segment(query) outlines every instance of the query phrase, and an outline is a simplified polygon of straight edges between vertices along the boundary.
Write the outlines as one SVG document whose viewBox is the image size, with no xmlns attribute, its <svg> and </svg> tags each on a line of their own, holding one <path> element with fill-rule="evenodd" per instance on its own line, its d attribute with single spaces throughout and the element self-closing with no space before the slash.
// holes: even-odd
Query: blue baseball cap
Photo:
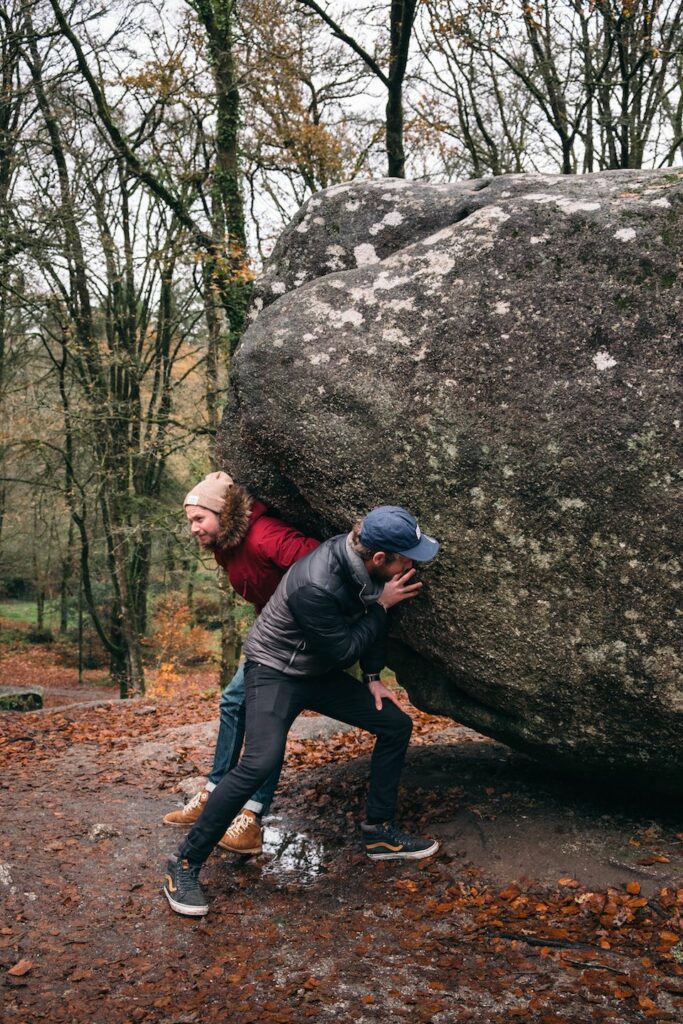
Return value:
<svg viewBox="0 0 683 1024">
<path fill-rule="evenodd" d="M 413 560 L 427 562 L 435 557 L 439 549 L 439 543 L 434 539 L 422 533 L 416 520 L 405 508 L 388 505 L 374 508 L 365 517 L 359 537 L 360 543 L 369 549 L 401 554 Z"/>
</svg>

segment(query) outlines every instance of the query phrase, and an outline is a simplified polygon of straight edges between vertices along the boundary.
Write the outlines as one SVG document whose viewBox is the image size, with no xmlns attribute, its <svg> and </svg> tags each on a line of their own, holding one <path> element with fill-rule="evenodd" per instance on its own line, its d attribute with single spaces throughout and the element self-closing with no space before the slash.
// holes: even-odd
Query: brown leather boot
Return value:
<svg viewBox="0 0 683 1024">
<path fill-rule="evenodd" d="M 259 854 L 262 850 L 262 829 L 254 812 L 244 808 L 234 819 L 218 844 L 221 849 L 231 852 L 242 854 Z"/>
<path fill-rule="evenodd" d="M 182 827 L 188 827 L 193 824 L 199 818 L 210 795 L 208 790 L 204 789 L 197 794 L 180 810 L 171 812 L 164 816 L 163 821 L 166 824 Z"/>
</svg>

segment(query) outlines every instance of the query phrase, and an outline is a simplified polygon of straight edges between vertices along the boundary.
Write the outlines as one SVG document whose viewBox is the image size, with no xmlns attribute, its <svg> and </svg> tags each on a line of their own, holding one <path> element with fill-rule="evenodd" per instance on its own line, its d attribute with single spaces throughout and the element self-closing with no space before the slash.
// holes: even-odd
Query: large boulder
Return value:
<svg viewBox="0 0 683 1024">
<path fill-rule="evenodd" d="M 357 516 L 377 503 L 403 503 L 443 542 L 440 556 L 423 571 L 424 596 L 394 612 L 394 665 L 416 706 L 452 717 L 511 745 L 601 779 L 617 776 L 660 790 L 683 791 L 683 687 L 677 626 L 674 483 L 677 472 L 676 350 L 682 331 L 683 169 L 658 172 L 618 171 L 581 177 L 513 176 L 441 186 L 385 180 L 334 187 L 310 199 L 284 233 L 256 289 L 250 326 L 235 357 L 232 394 L 219 439 L 219 452 L 230 471 L 290 517 L 321 531 L 346 530 Z"/>
</svg>

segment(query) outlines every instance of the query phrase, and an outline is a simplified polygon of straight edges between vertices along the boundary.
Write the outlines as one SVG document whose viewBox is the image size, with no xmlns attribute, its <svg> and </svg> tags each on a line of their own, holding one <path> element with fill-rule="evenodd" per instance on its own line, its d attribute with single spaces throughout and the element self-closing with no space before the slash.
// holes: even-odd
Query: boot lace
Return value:
<svg viewBox="0 0 683 1024">
<path fill-rule="evenodd" d="M 184 810 L 188 810 L 193 809 L 200 805 L 204 791 L 205 790 L 201 790 L 186 804 Z"/>
<path fill-rule="evenodd" d="M 226 833 L 232 837 L 238 837 L 248 829 L 252 823 L 252 818 L 245 813 L 241 813 L 237 815 L 228 829 Z"/>
</svg>

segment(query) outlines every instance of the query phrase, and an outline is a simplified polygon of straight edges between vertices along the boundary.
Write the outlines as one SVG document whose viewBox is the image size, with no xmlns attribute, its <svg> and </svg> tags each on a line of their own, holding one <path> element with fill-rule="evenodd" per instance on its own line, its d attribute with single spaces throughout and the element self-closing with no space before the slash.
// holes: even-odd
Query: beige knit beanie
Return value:
<svg viewBox="0 0 683 1024">
<path fill-rule="evenodd" d="M 233 486 L 234 481 L 226 472 L 218 471 L 209 474 L 186 495 L 183 506 L 191 505 L 204 507 L 218 514 L 221 510 L 228 490 Z"/>
</svg>

